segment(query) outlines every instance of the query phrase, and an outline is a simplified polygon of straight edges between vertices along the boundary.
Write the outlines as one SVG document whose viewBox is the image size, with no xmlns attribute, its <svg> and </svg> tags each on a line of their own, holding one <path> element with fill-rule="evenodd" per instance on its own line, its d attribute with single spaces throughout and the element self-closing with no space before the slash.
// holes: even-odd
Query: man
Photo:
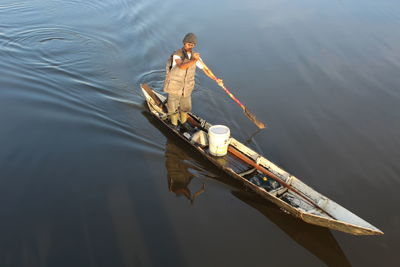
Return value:
<svg viewBox="0 0 400 267">
<path fill-rule="evenodd" d="M 195 52 L 193 49 L 197 43 L 197 37 L 192 33 L 187 33 L 183 40 L 183 47 L 172 54 L 166 68 L 166 77 L 164 83 L 164 91 L 168 93 L 167 107 L 170 120 L 172 125 L 176 127 L 178 126 L 178 117 L 182 125 L 187 121 L 187 113 L 191 111 L 191 96 L 195 83 L 195 79 L 196 67 L 202 69 L 207 76 L 216 80 L 218 84 L 223 84 L 221 79 L 216 79 L 215 76 L 204 64 L 200 58 L 200 54 Z"/>
</svg>

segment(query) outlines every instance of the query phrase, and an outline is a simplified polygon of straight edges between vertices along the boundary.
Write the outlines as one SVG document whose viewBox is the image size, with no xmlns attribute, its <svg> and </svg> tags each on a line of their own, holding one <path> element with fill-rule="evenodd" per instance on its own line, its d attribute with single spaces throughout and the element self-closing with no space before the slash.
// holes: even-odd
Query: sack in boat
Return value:
<svg viewBox="0 0 400 267">
<path fill-rule="evenodd" d="M 191 140 L 192 143 L 195 143 L 203 147 L 207 146 L 208 144 L 208 140 L 207 135 L 204 131 L 200 130 L 196 132 L 195 132 L 192 137 Z"/>
</svg>

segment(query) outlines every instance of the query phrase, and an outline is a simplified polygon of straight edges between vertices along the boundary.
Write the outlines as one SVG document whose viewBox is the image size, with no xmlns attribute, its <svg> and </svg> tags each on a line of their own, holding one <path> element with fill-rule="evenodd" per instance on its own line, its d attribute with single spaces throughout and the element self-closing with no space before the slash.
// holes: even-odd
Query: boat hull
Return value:
<svg viewBox="0 0 400 267">
<path fill-rule="evenodd" d="M 238 160 L 229 153 L 224 157 L 218 157 L 212 156 L 208 153 L 207 148 L 194 144 L 193 141 L 171 125 L 166 118 L 167 114 L 164 103 L 166 98 L 154 91 L 146 85 L 142 85 L 141 87 L 151 114 L 180 138 L 201 154 L 217 167 L 244 185 L 246 189 L 275 204 L 284 211 L 307 223 L 355 235 L 379 235 L 384 233 L 380 230 L 316 191 L 306 185 L 299 180 L 238 141 L 232 137 L 230 146 L 258 164 L 272 173 L 274 177 L 289 185 L 287 188 L 282 187 L 275 190 L 269 191 L 253 182 L 230 165 L 230 161 Z M 190 112 L 190 122 L 203 130 L 207 131 L 212 125 L 203 119 Z M 292 203 L 298 201 L 302 205 L 296 205 Z M 292 199 L 292 202 L 287 199 Z"/>
</svg>

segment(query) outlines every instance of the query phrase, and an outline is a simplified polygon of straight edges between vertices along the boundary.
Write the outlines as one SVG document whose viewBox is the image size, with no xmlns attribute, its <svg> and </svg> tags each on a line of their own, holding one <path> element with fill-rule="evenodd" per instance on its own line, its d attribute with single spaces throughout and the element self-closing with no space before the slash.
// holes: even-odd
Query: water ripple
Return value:
<svg viewBox="0 0 400 267">
<path fill-rule="evenodd" d="M 42 27 L 38 28 L 34 27 L 13 32 L 9 32 L 7 37 L 8 41 L 3 46 L 4 50 L 11 50 L 16 53 L 9 53 L 10 56 L 19 57 L 24 57 L 28 55 L 32 55 L 37 57 L 36 62 L 29 62 L 32 63 L 43 62 L 43 61 L 61 65 L 70 64 L 74 64 L 74 61 L 81 59 L 85 55 L 93 55 L 103 50 L 106 50 L 116 54 L 119 48 L 112 42 L 97 35 L 89 35 L 70 29 L 63 27 Z M 19 52 L 14 49 L 9 48 L 19 48 Z M 36 53 L 32 53 L 34 49 Z"/>
</svg>

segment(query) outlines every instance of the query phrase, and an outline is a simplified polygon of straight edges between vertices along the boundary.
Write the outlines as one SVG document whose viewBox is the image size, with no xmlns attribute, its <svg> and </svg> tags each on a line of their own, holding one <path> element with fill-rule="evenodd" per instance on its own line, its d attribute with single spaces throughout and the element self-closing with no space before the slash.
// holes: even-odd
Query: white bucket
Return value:
<svg viewBox="0 0 400 267">
<path fill-rule="evenodd" d="M 211 126 L 208 130 L 209 151 L 211 155 L 216 156 L 223 156 L 227 154 L 228 147 L 230 139 L 230 129 L 227 127 L 223 125 L 213 125 L 215 126 Z"/>
</svg>

